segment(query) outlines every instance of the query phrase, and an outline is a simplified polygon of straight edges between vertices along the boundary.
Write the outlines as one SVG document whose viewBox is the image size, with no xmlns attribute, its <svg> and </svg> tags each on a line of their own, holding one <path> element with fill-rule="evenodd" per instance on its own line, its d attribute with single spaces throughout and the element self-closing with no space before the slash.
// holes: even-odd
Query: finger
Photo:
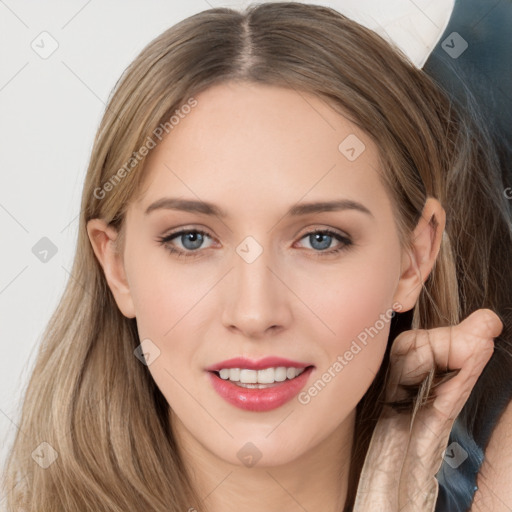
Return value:
<svg viewBox="0 0 512 512">
<path fill-rule="evenodd" d="M 449 328 L 455 332 L 449 333 L 449 337 L 442 332 L 443 328 L 432 329 L 432 344 L 436 359 L 443 351 L 442 344 L 448 342 L 449 348 L 447 363 L 449 369 L 462 368 L 467 358 L 471 356 L 474 350 L 475 346 L 479 344 L 481 340 L 492 339 L 498 336 L 502 332 L 503 324 L 498 316 L 492 311 L 488 309 L 480 309 L 473 312 L 459 324 Z M 462 334 L 462 336 L 455 336 L 455 334 Z"/>
<path fill-rule="evenodd" d="M 464 404 L 473 386 L 491 354 L 487 346 L 490 341 L 501 332 L 502 324 L 498 317 L 490 310 L 478 310 L 457 326 L 425 330 L 408 331 L 396 338 L 391 350 L 388 383 L 386 390 L 387 401 L 400 398 L 400 385 L 421 380 L 434 366 L 445 370 L 458 368 L 461 374 L 442 384 L 438 389 L 447 402 L 440 410 L 432 406 L 420 409 L 411 428 L 409 414 L 398 414 L 391 409 L 384 407 L 373 434 L 361 474 L 354 512 L 365 512 L 369 510 L 394 511 L 403 507 L 403 511 L 429 511 L 434 509 L 438 491 L 435 475 L 440 467 L 454 419 Z"/>
<path fill-rule="evenodd" d="M 403 474 L 408 480 L 400 483 L 399 506 L 409 510 L 429 510 L 430 504 L 435 502 L 438 490 L 434 476 L 439 470 L 454 421 L 467 400 L 477 380 L 491 356 L 494 349 L 493 337 L 500 334 L 502 327 L 501 321 L 491 312 L 480 310 L 459 325 L 448 330 L 451 349 L 450 360 L 463 362 L 459 374 L 436 389 L 437 398 L 432 406 L 420 410 L 415 418 L 410 440 L 403 466 Z M 413 482 L 426 482 L 422 490 Z M 444 338 L 444 334 L 435 341 Z"/>
<path fill-rule="evenodd" d="M 448 339 L 444 340 L 442 335 L 438 337 L 430 336 L 435 359 L 439 349 L 439 345 L 446 340 L 450 348 L 448 368 L 460 370 L 456 376 L 436 389 L 436 397 L 433 406 L 443 416 L 449 419 L 454 419 L 460 412 L 484 368 L 492 356 L 494 349 L 494 338 L 500 334 L 503 328 L 503 324 L 497 315 L 490 310 L 482 309 L 474 312 L 458 325 L 453 327 L 449 328 Z"/>
<path fill-rule="evenodd" d="M 406 392 L 397 385 L 420 383 L 432 369 L 436 368 L 444 371 L 460 369 L 468 358 L 473 356 L 475 348 L 482 345 L 481 340 L 489 340 L 499 335 L 504 326 L 498 316 L 490 310 L 482 309 L 474 312 L 458 325 L 451 327 L 443 327 L 426 330 L 412 330 L 401 334 L 394 340 L 390 353 L 390 365 L 386 401 L 392 401 L 407 397 Z"/>
<path fill-rule="evenodd" d="M 421 382 L 435 365 L 435 356 L 430 339 L 430 333 L 426 330 L 413 330 L 400 334 L 394 341 L 390 353 L 389 373 L 386 390 L 386 401 L 391 402 L 401 400 L 409 396 L 403 386 L 416 384 Z M 446 349 L 446 359 L 448 354 L 447 345 L 439 347 L 442 353 Z M 440 358 L 443 359 L 443 354 L 441 353 Z"/>
</svg>

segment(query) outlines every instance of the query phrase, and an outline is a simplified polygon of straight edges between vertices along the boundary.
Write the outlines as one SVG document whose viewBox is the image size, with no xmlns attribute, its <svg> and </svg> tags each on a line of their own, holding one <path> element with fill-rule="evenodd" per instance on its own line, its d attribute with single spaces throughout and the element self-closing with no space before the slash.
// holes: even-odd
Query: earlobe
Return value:
<svg viewBox="0 0 512 512">
<path fill-rule="evenodd" d="M 439 201 L 429 196 L 426 202 L 421 216 L 412 235 L 411 248 L 404 248 L 402 263 L 401 275 L 395 293 L 394 300 L 402 305 L 402 312 L 412 309 L 416 303 L 423 285 L 431 271 L 434 265 L 439 252 L 446 221 L 446 214 Z"/>
<path fill-rule="evenodd" d="M 126 274 L 123 258 L 116 244 L 119 233 L 102 219 L 91 219 L 87 224 L 87 230 L 89 238 L 95 254 L 104 272 L 109 287 L 122 314 L 128 318 L 135 318 L 135 310 Z"/>
</svg>

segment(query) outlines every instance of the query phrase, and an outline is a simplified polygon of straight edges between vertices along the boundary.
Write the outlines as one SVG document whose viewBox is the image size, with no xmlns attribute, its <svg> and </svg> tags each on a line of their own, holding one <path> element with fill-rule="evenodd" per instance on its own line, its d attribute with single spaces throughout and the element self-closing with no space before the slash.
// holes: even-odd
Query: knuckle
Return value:
<svg viewBox="0 0 512 512">
<path fill-rule="evenodd" d="M 391 349 L 390 354 L 396 356 L 403 356 L 408 354 L 414 347 L 416 343 L 418 338 L 421 334 L 421 330 L 416 329 L 403 332 L 397 336 L 393 342 Z"/>
</svg>

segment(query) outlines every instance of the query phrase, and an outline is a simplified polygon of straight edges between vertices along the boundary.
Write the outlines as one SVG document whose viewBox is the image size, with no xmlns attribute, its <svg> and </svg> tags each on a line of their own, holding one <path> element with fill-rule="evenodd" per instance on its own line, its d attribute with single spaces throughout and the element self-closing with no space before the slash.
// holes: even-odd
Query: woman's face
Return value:
<svg viewBox="0 0 512 512">
<path fill-rule="evenodd" d="M 171 407 L 175 434 L 226 461 L 241 466 L 245 452 L 253 450 L 260 466 L 288 463 L 350 426 L 355 407 L 372 382 L 380 366 L 386 346 L 393 304 L 400 311 L 398 287 L 402 272 L 402 253 L 389 199 L 379 179 L 378 148 L 365 133 L 314 96 L 279 87 L 232 82 L 212 87 L 196 96 L 197 104 L 148 155 L 144 196 L 128 209 L 124 253 L 124 267 L 132 306 L 123 308 L 127 316 L 135 315 L 144 353 L 148 353 L 149 371 Z M 229 382 L 237 373 L 223 371 L 224 379 L 206 369 L 238 356 L 254 361 L 269 357 L 283 358 L 309 368 L 296 389 L 293 382 L 277 384 L 267 395 Z M 228 395 L 219 394 L 212 382 L 225 383 Z M 334 202 L 342 206 L 327 208 L 305 205 Z M 263 367 L 294 366 L 277 361 Z M 282 370 L 265 373 L 275 378 Z M 249 379 L 257 373 L 245 371 Z"/>
</svg>

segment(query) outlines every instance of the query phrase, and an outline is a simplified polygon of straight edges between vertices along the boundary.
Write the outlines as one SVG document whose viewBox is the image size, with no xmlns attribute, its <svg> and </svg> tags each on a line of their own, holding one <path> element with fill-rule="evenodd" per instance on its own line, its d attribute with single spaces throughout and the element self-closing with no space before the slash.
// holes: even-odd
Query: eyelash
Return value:
<svg viewBox="0 0 512 512">
<path fill-rule="evenodd" d="M 158 237 L 157 240 L 161 245 L 164 245 L 169 252 L 179 258 L 195 258 L 200 256 L 200 250 L 189 251 L 183 251 L 168 245 L 170 241 L 184 234 L 193 233 L 199 234 L 213 238 L 207 232 L 197 229 L 186 229 L 168 235 L 163 237 Z M 338 233 L 329 229 L 318 229 L 305 233 L 299 240 L 311 235 L 318 234 L 326 234 L 333 237 L 343 244 L 342 245 L 334 249 L 322 251 L 317 251 L 313 250 L 315 257 L 324 257 L 339 253 L 348 249 L 353 243 L 351 239 L 341 235 Z"/>
</svg>

